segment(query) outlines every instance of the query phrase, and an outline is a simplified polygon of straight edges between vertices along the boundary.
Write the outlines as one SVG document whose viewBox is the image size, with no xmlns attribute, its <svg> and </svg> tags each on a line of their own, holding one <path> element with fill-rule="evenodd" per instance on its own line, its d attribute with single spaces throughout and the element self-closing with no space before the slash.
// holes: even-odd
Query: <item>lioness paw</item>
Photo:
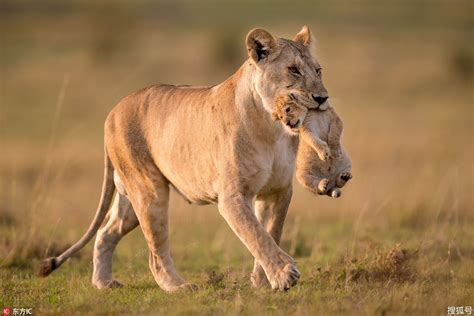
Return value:
<svg viewBox="0 0 474 316">
<path fill-rule="evenodd" d="M 122 283 L 119 281 L 114 279 L 110 281 L 107 285 L 108 288 L 118 288 L 123 287 L 123 283 Z"/>
<path fill-rule="evenodd" d="M 288 263 L 281 269 L 276 271 L 276 273 L 270 279 L 271 288 L 275 290 L 285 291 L 292 287 L 292 286 L 296 285 L 300 277 L 300 274 L 296 266 L 296 264 L 292 263 Z"/>
<path fill-rule="evenodd" d="M 269 285 L 268 279 L 267 278 L 263 270 L 259 271 L 256 271 L 252 272 L 250 277 L 251 283 L 253 287 L 258 288 L 264 287 Z"/>
<path fill-rule="evenodd" d="M 280 265 L 274 265 L 269 274 L 267 270 L 267 274 L 268 280 L 272 289 L 275 290 L 286 291 L 297 283 L 299 279 L 300 274 L 296 265 L 296 261 L 290 256 L 282 251 L 279 253 Z"/>
<path fill-rule="evenodd" d="M 174 291 L 176 291 L 193 292 L 198 290 L 199 289 L 197 285 L 192 283 L 185 283 L 181 285 Z"/>
<path fill-rule="evenodd" d="M 97 288 L 101 290 L 106 289 L 112 289 L 119 288 L 123 287 L 123 285 L 120 281 L 113 279 L 105 281 L 98 281 L 93 284 L 97 287 Z"/>
</svg>

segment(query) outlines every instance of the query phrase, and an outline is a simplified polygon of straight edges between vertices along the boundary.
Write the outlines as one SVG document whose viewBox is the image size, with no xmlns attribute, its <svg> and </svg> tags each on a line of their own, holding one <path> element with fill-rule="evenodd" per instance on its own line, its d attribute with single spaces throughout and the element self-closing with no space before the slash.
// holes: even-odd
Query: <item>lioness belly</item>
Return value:
<svg viewBox="0 0 474 316">
<path fill-rule="evenodd" d="M 186 200 L 190 203 L 193 203 L 202 205 L 217 202 L 217 195 L 214 184 L 215 180 L 211 175 L 216 173 L 211 166 L 213 163 L 205 163 L 202 157 L 196 157 L 197 155 L 190 155 L 185 158 L 177 158 L 183 153 L 179 151 L 169 151 L 174 154 L 164 156 L 166 155 L 160 155 L 160 159 L 158 159 L 158 167 L 163 174 L 170 182 L 174 190 Z"/>
</svg>

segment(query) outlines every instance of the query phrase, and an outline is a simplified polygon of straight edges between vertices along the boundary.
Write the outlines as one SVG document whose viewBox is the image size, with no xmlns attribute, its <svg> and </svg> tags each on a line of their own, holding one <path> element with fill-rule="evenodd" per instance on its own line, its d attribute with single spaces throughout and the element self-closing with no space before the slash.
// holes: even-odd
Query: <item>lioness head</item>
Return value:
<svg viewBox="0 0 474 316">
<path fill-rule="evenodd" d="M 291 133 L 298 133 L 299 129 L 302 125 L 308 111 L 306 104 L 307 102 L 305 97 L 305 100 L 301 100 L 298 98 L 298 94 L 291 92 L 287 94 L 277 94 L 275 102 L 275 110 L 272 114 L 272 118 L 275 120 L 279 120 L 288 128 Z"/>
<path fill-rule="evenodd" d="M 269 113 L 273 113 L 275 109 L 275 98 L 279 95 L 288 95 L 290 91 L 300 99 L 305 100 L 309 108 L 318 108 L 322 110 L 327 108 L 328 93 L 322 82 L 321 70 L 321 66 L 311 52 L 311 45 L 313 41 L 309 28 L 305 25 L 300 32 L 291 40 L 280 38 L 275 38 L 269 33 L 262 29 L 255 29 L 250 31 L 246 39 L 246 44 L 249 56 L 249 61 L 256 69 L 253 81 L 256 90 L 263 102 L 264 107 Z"/>
</svg>

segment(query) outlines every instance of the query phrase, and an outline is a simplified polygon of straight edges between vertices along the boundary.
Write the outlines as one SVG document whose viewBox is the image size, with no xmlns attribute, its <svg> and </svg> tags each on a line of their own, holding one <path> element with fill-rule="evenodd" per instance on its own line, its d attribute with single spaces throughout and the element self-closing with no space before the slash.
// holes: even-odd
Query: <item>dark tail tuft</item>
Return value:
<svg viewBox="0 0 474 316">
<path fill-rule="evenodd" d="M 55 270 L 58 266 L 56 257 L 51 257 L 42 261 L 39 267 L 38 272 L 38 276 L 42 277 L 46 277 L 47 276 Z"/>
</svg>

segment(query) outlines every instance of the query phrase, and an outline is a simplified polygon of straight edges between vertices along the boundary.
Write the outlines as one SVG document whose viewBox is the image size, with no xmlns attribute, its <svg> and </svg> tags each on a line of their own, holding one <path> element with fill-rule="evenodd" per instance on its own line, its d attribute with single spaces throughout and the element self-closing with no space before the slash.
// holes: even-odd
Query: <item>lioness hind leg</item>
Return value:
<svg viewBox="0 0 474 316">
<path fill-rule="evenodd" d="M 155 280 L 160 288 L 168 292 L 172 292 L 185 289 L 194 289 L 197 287 L 185 281 L 177 272 L 170 254 L 168 234 L 168 214 L 169 192 L 169 183 L 163 175 L 157 171 L 152 178 L 154 188 L 151 192 L 143 191 L 130 194 L 135 211 L 139 221 L 150 251 L 149 260 L 149 266 Z"/>
<path fill-rule="evenodd" d="M 138 220 L 134 212 L 130 202 L 127 197 L 117 192 L 110 212 L 110 216 L 106 224 L 98 231 L 94 247 L 93 263 L 94 269 L 92 281 L 93 285 L 100 289 L 107 288 L 112 288 L 121 286 L 120 282 L 112 278 L 112 263 L 113 253 L 117 244 L 121 239 L 124 236 L 138 225 Z"/>
</svg>

